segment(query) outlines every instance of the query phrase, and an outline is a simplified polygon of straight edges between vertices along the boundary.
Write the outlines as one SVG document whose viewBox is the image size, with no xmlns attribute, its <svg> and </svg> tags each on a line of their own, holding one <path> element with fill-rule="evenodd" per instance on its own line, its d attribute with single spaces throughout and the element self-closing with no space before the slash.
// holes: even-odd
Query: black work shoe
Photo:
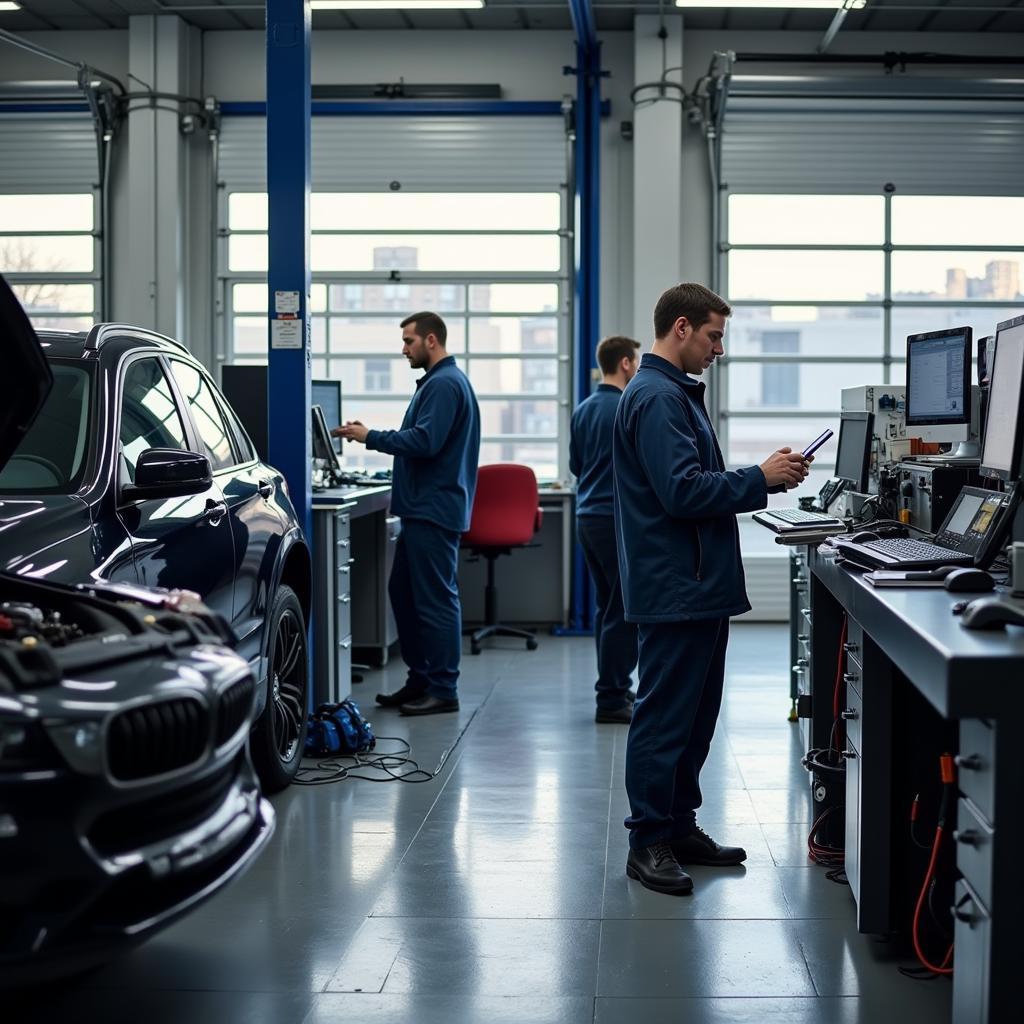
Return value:
<svg viewBox="0 0 1024 1024">
<path fill-rule="evenodd" d="M 630 724 L 632 717 L 632 704 L 628 703 L 616 709 L 609 709 L 597 708 L 595 715 L 595 721 L 598 723 L 611 724 Z"/>
<path fill-rule="evenodd" d="M 736 866 L 746 860 L 747 854 L 743 848 L 722 846 L 705 833 L 700 827 L 696 826 L 692 834 L 683 839 L 678 839 L 671 842 L 672 851 L 678 863 L 717 866 Z"/>
<path fill-rule="evenodd" d="M 425 695 L 403 704 L 399 708 L 400 714 L 404 716 L 418 716 L 453 712 L 457 712 L 460 706 L 458 699 L 450 700 Z"/>
<path fill-rule="evenodd" d="M 674 856 L 670 845 L 663 840 L 639 850 L 630 850 L 626 865 L 626 874 L 628 878 L 638 881 L 647 888 L 660 893 L 675 895 L 689 895 L 693 889 L 693 882 L 690 876 L 682 870 Z"/>
<path fill-rule="evenodd" d="M 404 704 L 416 699 L 423 694 L 412 689 L 407 684 L 402 686 L 399 690 L 389 694 L 377 694 L 375 699 L 377 704 L 383 707 L 399 707 Z"/>
</svg>

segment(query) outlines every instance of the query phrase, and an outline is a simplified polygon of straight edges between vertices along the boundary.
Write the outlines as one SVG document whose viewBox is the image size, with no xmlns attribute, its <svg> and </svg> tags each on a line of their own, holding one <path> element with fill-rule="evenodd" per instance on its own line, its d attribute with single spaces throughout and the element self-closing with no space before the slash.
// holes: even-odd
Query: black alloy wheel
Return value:
<svg viewBox="0 0 1024 1024">
<path fill-rule="evenodd" d="M 308 658 L 306 628 L 298 598 L 289 586 L 283 585 L 278 590 L 267 623 L 269 635 L 268 658 L 269 666 L 266 703 L 250 739 L 253 759 L 265 792 L 275 792 L 287 787 L 295 774 L 301 761 L 307 726 L 307 698 Z"/>
</svg>

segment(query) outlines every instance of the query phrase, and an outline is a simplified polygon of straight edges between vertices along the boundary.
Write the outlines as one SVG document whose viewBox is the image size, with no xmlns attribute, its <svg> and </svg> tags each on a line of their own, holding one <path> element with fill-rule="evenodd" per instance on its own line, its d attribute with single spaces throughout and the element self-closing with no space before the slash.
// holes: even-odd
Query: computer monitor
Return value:
<svg viewBox="0 0 1024 1024">
<path fill-rule="evenodd" d="M 342 423 L 342 405 L 341 382 L 336 380 L 319 380 L 313 379 L 311 387 L 311 404 L 318 405 L 322 408 L 328 427 L 332 428 Z M 342 438 L 332 438 L 332 442 L 335 452 L 340 455 L 342 451 Z"/>
<path fill-rule="evenodd" d="M 1021 460 L 1024 443 L 1024 344 L 1024 315 L 998 324 L 996 336 L 995 358 L 991 365 L 987 416 L 981 463 L 982 475 L 994 475 L 1007 482 L 1016 482 L 1021 474 Z"/>
<path fill-rule="evenodd" d="M 267 461 L 269 445 L 267 395 L 267 364 L 226 364 L 221 367 L 221 390 L 244 427 L 260 459 Z"/>
<path fill-rule="evenodd" d="M 925 441 L 950 444 L 950 449 L 939 458 L 973 460 L 979 456 L 978 429 L 980 422 L 980 391 L 971 387 L 972 329 L 965 326 L 912 335 L 907 338 L 907 354 L 906 421 L 909 436 Z"/>
<path fill-rule="evenodd" d="M 313 405 L 311 410 L 312 440 L 312 455 L 314 459 L 322 460 L 332 472 L 340 472 L 340 468 L 332 442 L 330 431 L 325 418 L 323 409 L 318 405 Z"/>
<path fill-rule="evenodd" d="M 836 461 L 836 476 L 851 482 L 853 490 L 863 493 L 867 491 L 873 428 L 873 414 L 866 411 L 844 411 L 841 415 Z"/>
<path fill-rule="evenodd" d="M 906 426 L 952 426 L 971 423 L 971 397 L 970 376 L 973 351 L 971 327 L 959 327 L 909 336 L 907 342 Z"/>
</svg>

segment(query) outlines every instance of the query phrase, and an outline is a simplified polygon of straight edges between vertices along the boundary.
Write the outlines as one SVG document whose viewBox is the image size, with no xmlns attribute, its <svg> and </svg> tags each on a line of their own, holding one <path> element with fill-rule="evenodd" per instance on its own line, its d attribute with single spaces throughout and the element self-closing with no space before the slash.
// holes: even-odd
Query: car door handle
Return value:
<svg viewBox="0 0 1024 1024">
<path fill-rule="evenodd" d="M 274 491 L 273 483 L 269 480 L 261 479 L 258 483 L 258 493 L 265 499 L 269 499 L 272 495 Z"/>
<path fill-rule="evenodd" d="M 223 501 L 214 501 L 208 498 L 206 508 L 203 514 L 202 518 L 214 526 L 218 525 L 228 511 L 228 505 Z"/>
</svg>

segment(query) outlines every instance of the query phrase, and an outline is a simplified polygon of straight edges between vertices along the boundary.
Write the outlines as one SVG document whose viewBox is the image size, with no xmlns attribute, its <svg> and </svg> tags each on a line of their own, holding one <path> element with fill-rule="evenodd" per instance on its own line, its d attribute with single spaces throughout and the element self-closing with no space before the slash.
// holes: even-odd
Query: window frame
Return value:
<svg viewBox="0 0 1024 1024">
<path fill-rule="evenodd" d="M 5 195 L 90 195 L 92 202 L 92 227 L 89 231 L 43 229 L 37 230 L 5 230 L 0 224 L 0 242 L 9 237 L 90 237 L 92 241 L 92 271 L 4 271 L 4 277 L 11 286 L 52 285 L 91 285 L 93 290 L 93 308 L 33 315 L 29 313 L 30 320 L 38 329 L 59 330 L 78 330 L 76 326 L 65 328 L 59 325 L 62 320 L 72 324 L 76 320 L 86 318 L 95 324 L 103 318 L 103 239 L 100 227 L 102 207 L 100 189 L 93 186 L 86 189 L 70 190 L 66 187 L 41 189 L 23 188 L 17 192 L 4 192 Z M 44 327 L 37 323 L 44 319 L 48 321 Z"/>
<path fill-rule="evenodd" d="M 462 290 L 462 308 L 458 311 L 437 310 L 449 324 L 460 320 L 464 326 L 466 350 L 452 353 L 469 374 L 474 360 L 485 361 L 499 359 L 551 361 L 556 367 L 556 384 L 554 393 L 477 393 L 478 401 L 553 402 L 558 407 L 554 434 L 483 434 L 481 444 L 537 444 L 554 446 L 556 476 L 537 474 L 541 480 L 569 481 L 568 444 L 573 388 L 572 370 L 571 287 L 572 250 L 568 227 L 568 201 L 564 186 L 560 193 L 560 224 L 557 232 L 481 230 L 479 234 L 558 234 L 561 258 L 559 272 L 448 272 L 401 270 L 397 281 L 391 271 L 313 272 L 312 284 L 327 287 L 327 304 L 325 312 L 309 312 L 310 322 L 323 317 L 328 333 L 330 316 L 387 320 L 394 323 L 397 340 L 400 316 L 395 311 L 331 310 L 330 286 L 452 286 Z M 229 271 L 228 248 L 232 234 L 265 235 L 265 230 L 232 231 L 228 223 L 229 195 L 241 192 L 261 193 L 262 189 L 241 187 L 229 189 L 221 183 L 218 190 L 218 241 L 216 305 L 218 363 L 234 362 L 233 340 L 236 315 L 266 317 L 266 313 L 234 313 L 233 289 L 236 284 L 267 284 L 264 271 Z M 555 321 L 556 351 L 540 353 L 472 352 L 470 338 L 471 321 L 506 318 L 549 318 Z M 471 309 L 470 287 L 480 285 L 545 284 L 557 287 L 555 311 L 484 311 Z M 370 392 L 354 389 L 350 380 L 331 366 L 344 366 L 346 360 L 401 358 L 400 346 L 396 344 L 394 353 L 352 351 L 343 356 L 331 355 L 328 342 L 328 353 L 310 353 L 312 360 L 325 359 L 328 378 L 342 379 L 346 401 L 374 402 L 409 402 L 413 392 Z M 341 231 L 312 229 L 313 234 L 429 235 L 450 233 L 437 231 Z M 243 357 L 243 361 L 258 362 L 262 360 Z M 449 234 L 467 234 L 463 228 Z"/>
</svg>

